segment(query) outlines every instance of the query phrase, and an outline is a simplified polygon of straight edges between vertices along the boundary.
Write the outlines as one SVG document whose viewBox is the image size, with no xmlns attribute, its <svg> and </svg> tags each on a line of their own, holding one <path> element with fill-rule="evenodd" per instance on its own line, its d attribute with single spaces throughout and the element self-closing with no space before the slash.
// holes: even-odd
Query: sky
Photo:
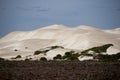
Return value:
<svg viewBox="0 0 120 80">
<path fill-rule="evenodd" d="M 15 31 L 25 31 L 37 29 L 41 27 L 42 27 L 55 24 L 60 24 L 72 27 L 75 27 L 81 25 L 86 25 L 91 26 L 102 29 L 111 29 L 120 27 L 120 0 L 0 0 L 0 37 L 2 37 L 10 32 Z"/>
</svg>

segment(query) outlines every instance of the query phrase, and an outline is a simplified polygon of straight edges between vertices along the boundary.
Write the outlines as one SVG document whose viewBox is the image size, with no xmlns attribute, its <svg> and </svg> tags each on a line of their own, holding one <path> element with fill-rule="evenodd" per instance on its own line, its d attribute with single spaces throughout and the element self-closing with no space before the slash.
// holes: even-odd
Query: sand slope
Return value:
<svg viewBox="0 0 120 80">
<path fill-rule="evenodd" d="M 50 51 L 46 57 L 52 58 L 51 57 L 52 55 L 57 53 L 62 54 L 69 49 L 70 50 L 72 49 L 80 51 L 83 50 L 93 47 L 103 45 L 108 43 L 113 44 L 114 44 L 114 46 L 109 48 L 108 50 L 108 54 L 114 54 L 118 52 L 120 52 L 120 28 L 115 29 L 111 30 L 103 30 L 95 28 L 88 26 L 84 26 L 84 25 L 73 28 L 67 27 L 63 25 L 49 25 L 51 26 L 44 27 L 36 30 L 23 32 L 24 31 L 18 31 L 12 32 L 0 39 L 0 57 L 9 58 L 13 57 L 19 54 L 20 55 L 21 55 L 24 57 L 30 55 L 34 56 L 33 55 L 34 51 L 43 48 L 51 46 L 57 45 L 65 47 L 64 51 L 63 49 L 54 50 Z M 16 48 L 19 51 L 15 51 Z"/>
</svg>

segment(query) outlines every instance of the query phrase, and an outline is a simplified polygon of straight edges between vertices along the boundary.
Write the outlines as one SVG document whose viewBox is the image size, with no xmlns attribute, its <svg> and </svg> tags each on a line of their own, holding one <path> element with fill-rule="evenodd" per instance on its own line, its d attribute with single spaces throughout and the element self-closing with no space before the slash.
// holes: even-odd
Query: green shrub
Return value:
<svg viewBox="0 0 120 80">
<path fill-rule="evenodd" d="M 100 61 L 118 61 L 120 58 L 120 53 L 116 53 L 118 54 L 107 55 L 109 54 L 100 54 L 95 58 L 98 59 Z"/>
<path fill-rule="evenodd" d="M 47 48 L 51 48 L 49 49 L 40 51 L 38 50 L 34 52 L 34 55 L 39 55 L 41 53 L 46 53 L 51 50 L 53 49 L 60 48 L 65 48 L 61 46 L 52 46 Z"/>
<path fill-rule="evenodd" d="M 50 50 L 45 50 L 43 51 L 42 52 L 42 53 L 46 53 Z"/>
<path fill-rule="evenodd" d="M 116 55 L 116 58 L 119 59 L 120 59 L 120 53 L 119 51 Z"/>
<path fill-rule="evenodd" d="M 76 53 L 72 54 L 72 56 L 68 59 L 72 61 L 75 60 L 80 60 L 78 59 L 79 55 L 78 53 Z"/>
<path fill-rule="evenodd" d="M 43 57 L 42 58 L 41 56 L 40 61 L 47 61 L 47 58 Z"/>
<path fill-rule="evenodd" d="M 34 55 L 40 55 L 38 54 L 42 53 L 42 51 L 38 51 L 38 50 L 34 52 Z"/>
<path fill-rule="evenodd" d="M 85 52 L 87 53 L 81 53 L 80 55 L 88 56 L 92 56 L 94 55 L 89 53 Z"/>
<path fill-rule="evenodd" d="M 40 51 L 38 50 L 34 52 L 34 55 L 39 55 L 41 53 L 46 53 L 50 50 L 46 50 Z"/>
<path fill-rule="evenodd" d="M 53 60 L 57 60 L 57 59 L 61 60 L 62 58 L 63 57 L 59 54 L 57 55 L 54 57 L 53 56 Z"/>
<path fill-rule="evenodd" d="M 17 55 L 15 58 L 15 59 L 20 58 L 22 58 L 21 55 Z"/>
<path fill-rule="evenodd" d="M 71 52 L 65 52 L 65 55 L 64 53 L 63 59 L 70 58 L 71 57 L 73 52 L 69 51 Z"/>
<path fill-rule="evenodd" d="M 64 56 L 63 57 L 64 60 L 68 60 L 72 61 L 75 60 L 79 60 L 78 57 L 81 56 L 77 53 L 74 52 L 76 51 L 69 51 L 71 52 L 66 52 Z"/>
<path fill-rule="evenodd" d="M 64 47 L 60 46 L 51 46 L 51 49 L 62 48 L 64 49 Z"/>
<path fill-rule="evenodd" d="M 16 55 L 18 56 L 12 58 L 10 59 L 15 59 L 22 58 L 22 56 L 20 55 Z"/>
<path fill-rule="evenodd" d="M 25 61 L 29 61 L 31 60 L 26 58 Z"/>
<path fill-rule="evenodd" d="M 88 54 L 89 51 L 93 51 L 95 53 L 99 53 L 106 52 L 109 47 L 113 46 L 113 44 L 107 44 L 100 46 L 91 48 L 83 51 L 80 53 L 85 55 Z"/>
<path fill-rule="evenodd" d="M 0 57 L 0 61 L 5 61 L 5 59 Z"/>
</svg>

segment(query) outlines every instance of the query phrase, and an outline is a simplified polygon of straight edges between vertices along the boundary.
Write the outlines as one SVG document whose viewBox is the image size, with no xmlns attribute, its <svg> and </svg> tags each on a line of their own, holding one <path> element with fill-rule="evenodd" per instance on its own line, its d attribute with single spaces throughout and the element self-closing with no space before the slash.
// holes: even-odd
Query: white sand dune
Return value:
<svg viewBox="0 0 120 80">
<path fill-rule="evenodd" d="M 10 58 L 19 54 L 20 55 L 21 55 L 24 57 L 28 55 L 33 55 L 34 51 L 37 50 L 41 49 L 46 47 L 53 46 L 57 45 L 65 47 L 65 49 L 58 49 L 52 50 L 47 53 L 48 54 L 46 57 L 50 58 L 57 54 L 62 54 L 66 51 L 72 49 L 80 51 L 83 50 L 93 47 L 102 45 L 107 44 L 114 44 L 114 46 L 109 48 L 108 50 L 108 54 L 114 54 L 118 52 L 120 52 L 120 28 L 118 28 L 110 30 L 103 30 L 95 28 L 88 26 L 84 26 L 84 25 L 73 28 L 67 27 L 63 25 L 49 25 L 51 26 L 44 27 L 36 30 L 23 32 L 24 31 L 18 31 L 12 32 L 0 39 L 0 57 L 9 58 Z M 14 51 L 16 49 L 19 51 Z"/>
</svg>

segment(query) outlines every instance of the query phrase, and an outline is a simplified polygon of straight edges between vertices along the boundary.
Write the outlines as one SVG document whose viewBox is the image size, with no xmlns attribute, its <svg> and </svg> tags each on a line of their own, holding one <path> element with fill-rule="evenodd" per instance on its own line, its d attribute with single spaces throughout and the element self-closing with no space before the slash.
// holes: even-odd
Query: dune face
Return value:
<svg viewBox="0 0 120 80">
<path fill-rule="evenodd" d="M 24 57 L 29 56 L 27 55 L 32 55 L 33 58 L 37 58 L 34 56 L 33 55 L 35 50 L 37 50 L 42 49 L 47 47 L 57 45 L 62 46 L 66 49 L 56 49 L 48 52 L 48 53 L 47 57 L 51 58 L 51 56 L 57 53 L 62 54 L 66 51 L 70 51 L 72 49 L 78 51 L 84 50 L 89 48 L 106 44 L 114 44 L 114 46 L 109 48 L 107 53 L 110 54 L 114 54 L 118 52 L 120 52 L 120 28 L 115 29 L 111 30 L 102 30 L 88 26 L 80 26 L 73 28 L 68 27 L 61 25 L 49 25 L 51 26 L 44 27 L 36 30 L 23 32 L 21 31 L 12 32 L 7 35 L 4 37 L 0 39 L 0 57 L 6 58 L 10 58 L 15 56 L 19 54 L 20 55 Z"/>
</svg>

